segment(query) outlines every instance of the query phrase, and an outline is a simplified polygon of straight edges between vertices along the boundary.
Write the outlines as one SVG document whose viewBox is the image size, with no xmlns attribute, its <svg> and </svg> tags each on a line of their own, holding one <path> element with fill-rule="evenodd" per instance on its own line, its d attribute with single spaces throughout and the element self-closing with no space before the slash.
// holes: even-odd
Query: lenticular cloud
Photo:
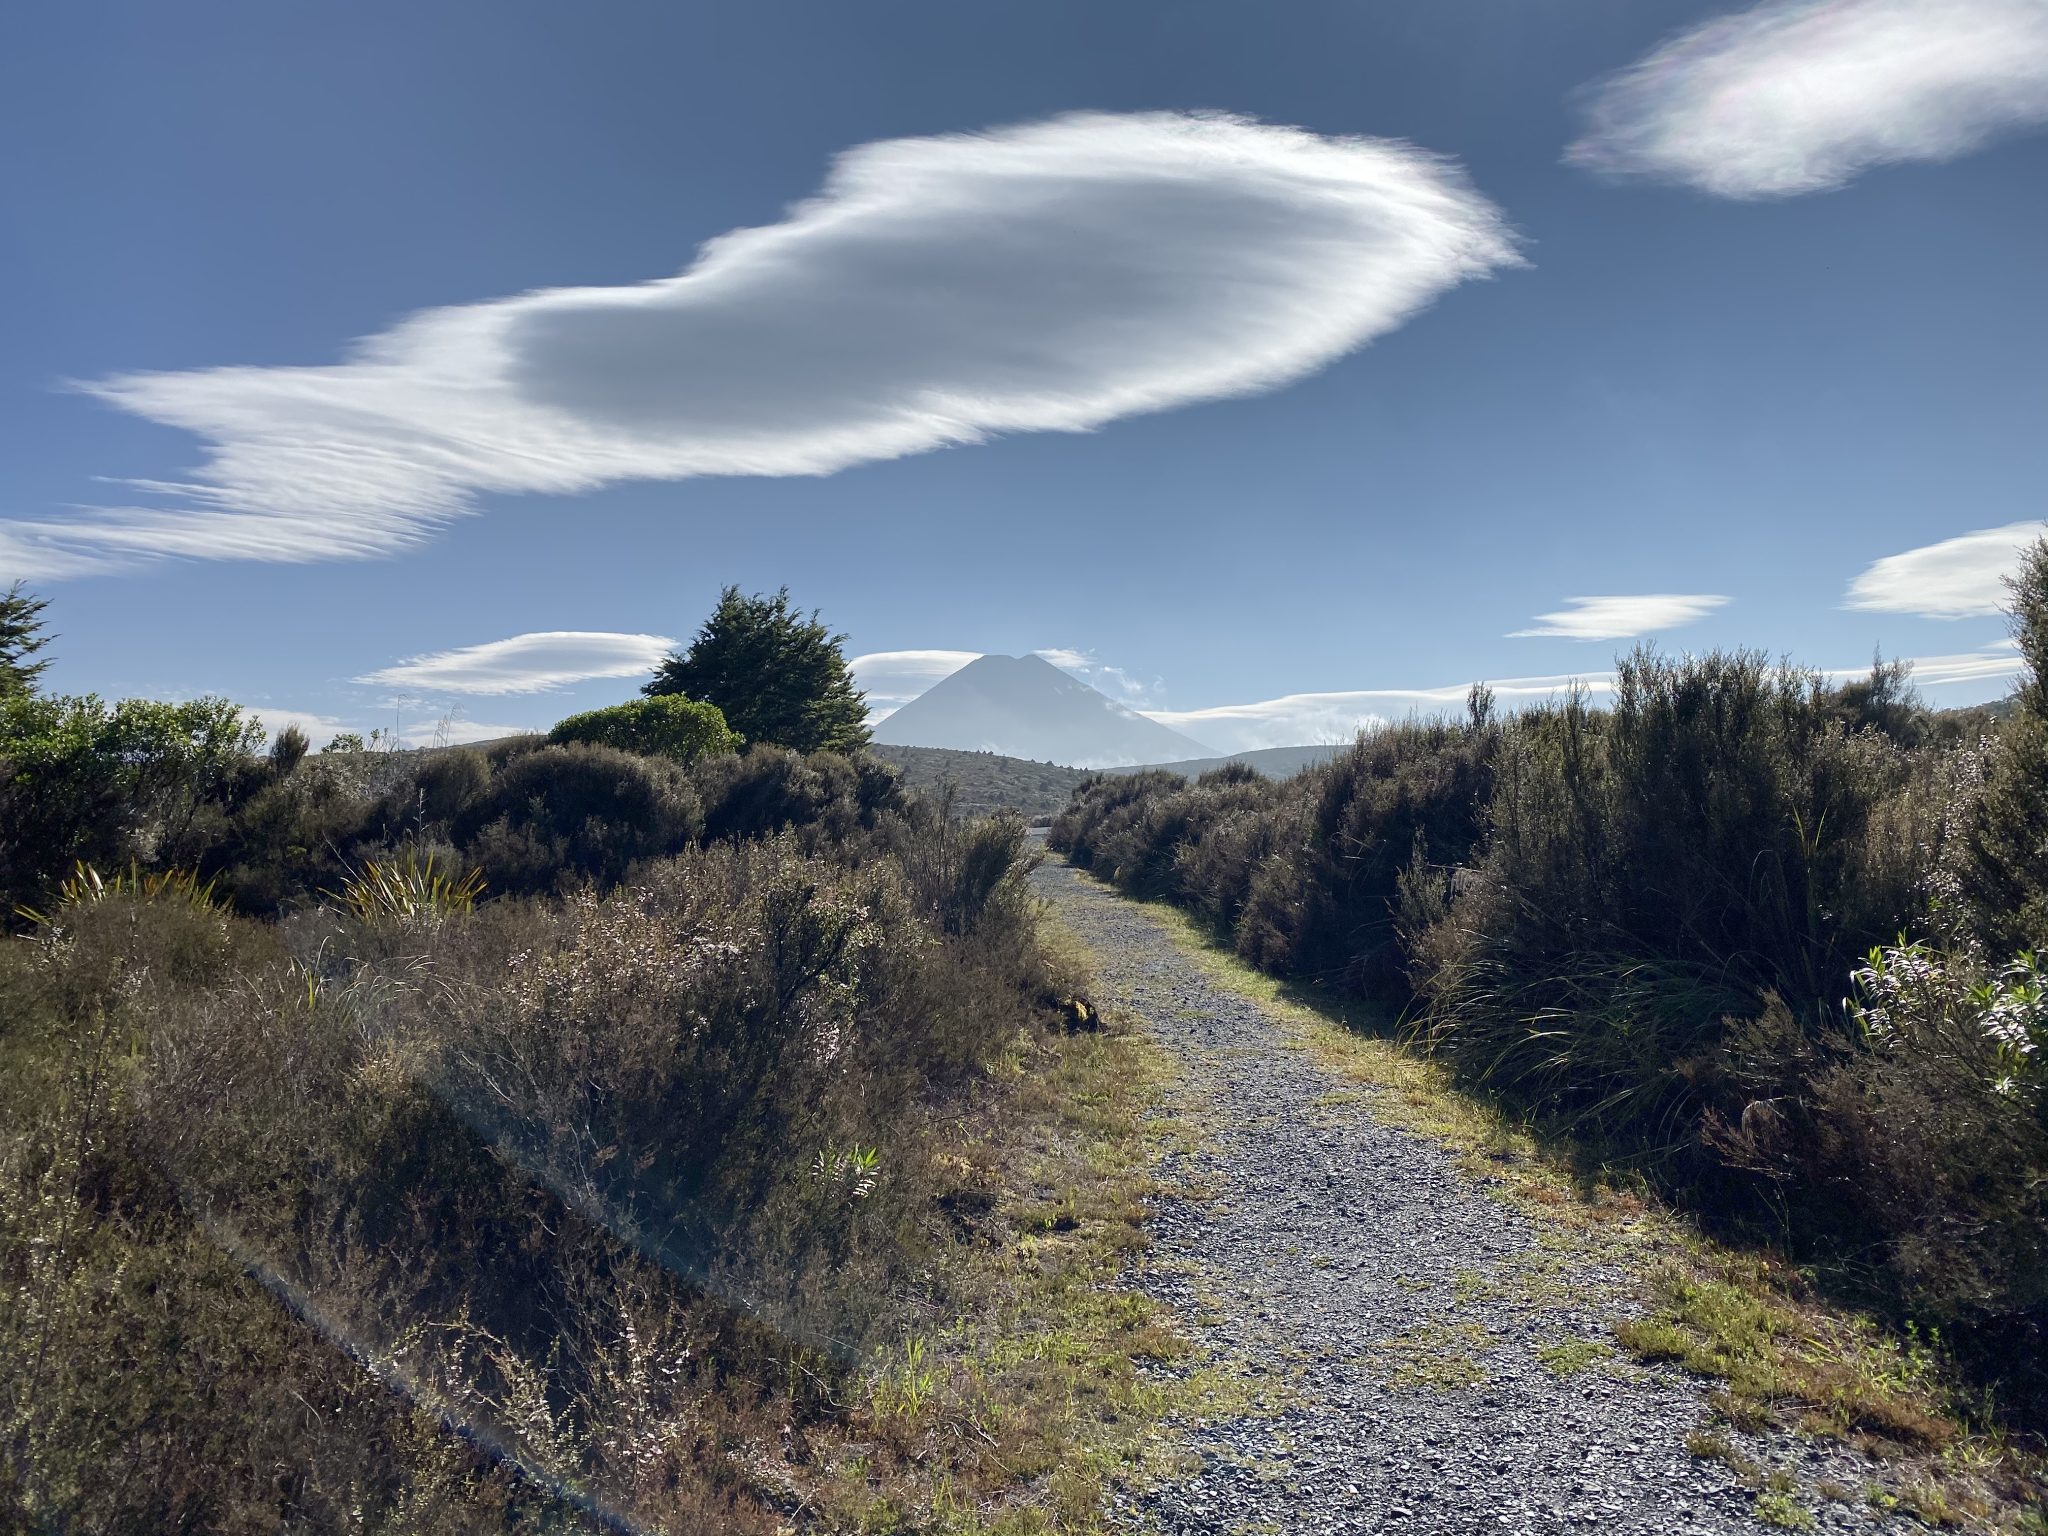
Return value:
<svg viewBox="0 0 2048 1536">
<path fill-rule="evenodd" d="M 1399 142 L 1334 138 L 1222 116 L 1085 114 L 988 133 L 875 142 L 840 156 L 820 192 L 777 224 L 719 236 L 679 276 L 628 287 L 562 289 L 417 314 L 328 367 L 218 369 L 118 376 L 85 387 L 120 408 L 203 437 L 210 454 L 190 483 L 147 486 L 153 505 L 89 509 L 67 522 L 0 523 L 0 552 L 52 575 L 161 554 L 296 561 L 377 555 L 410 545 L 490 492 L 579 492 L 617 479 L 816 474 L 1008 432 L 1088 430 L 1128 415 L 1278 387 L 1385 333 L 1452 286 L 1518 261 L 1505 221 L 1453 163 Z"/>
<path fill-rule="evenodd" d="M 2048 0 L 1774 0 L 1743 14 L 1718 19 L 1684 34 L 1597 86 L 1591 96 L 1588 132 L 1566 152 L 1568 161 L 1606 174 L 1671 180 L 1737 200 L 1776 197 L 1832 189 L 1877 164 L 1954 159 L 2005 132 L 2048 121 Z"/>
</svg>

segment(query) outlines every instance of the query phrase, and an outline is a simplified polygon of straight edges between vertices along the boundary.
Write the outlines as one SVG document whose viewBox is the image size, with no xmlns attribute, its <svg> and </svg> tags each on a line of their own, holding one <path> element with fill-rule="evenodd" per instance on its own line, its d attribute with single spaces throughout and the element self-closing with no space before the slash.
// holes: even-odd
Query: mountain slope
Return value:
<svg viewBox="0 0 2048 1536">
<path fill-rule="evenodd" d="M 989 753 L 914 746 L 875 744 L 870 749 L 873 755 L 899 769 L 904 786 L 915 791 L 936 792 L 951 788 L 955 795 L 954 809 L 964 815 L 979 815 L 1009 809 L 1027 816 L 1049 816 L 1066 807 L 1074 789 L 1091 776 L 1086 770 Z"/>
<path fill-rule="evenodd" d="M 1162 768 L 1193 779 L 1213 770 L 1231 764 L 1246 764 L 1268 778 L 1287 779 L 1308 768 L 1320 765 L 1350 750 L 1351 742 L 1336 744 L 1314 744 L 1256 749 L 1221 757 L 1146 764 L 1128 771 Z"/>
<path fill-rule="evenodd" d="M 1089 768 L 1213 756 L 1213 750 L 1129 709 L 1039 657 L 983 656 L 946 678 L 883 720 L 874 730 L 874 740 L 882 744 L 993 752 L 1008 756 Z"/>
</svg>

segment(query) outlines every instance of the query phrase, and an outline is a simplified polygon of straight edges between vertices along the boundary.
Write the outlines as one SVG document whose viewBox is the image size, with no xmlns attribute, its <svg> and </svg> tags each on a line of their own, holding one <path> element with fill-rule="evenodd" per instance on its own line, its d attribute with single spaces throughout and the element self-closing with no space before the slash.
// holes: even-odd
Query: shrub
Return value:
<svg viewBox="0 0 2048 1536">
<path fill-rule="evenodd" d="M 1846 733 L 1816 679 L 1745 653 L 1670 661 L 1644 650 L 1622 660 L 1612 712 L 1597 714 L 1580 697 L 1523 718 L 1497 768 L 1488 841 L 1471 897 L 1453 906 L 1431 989 L 1430 1037 L 1438 1050 L 1526 1102 L 1603 1134 L 1693 1156 L 1709 1111 L 1740 1112 L 1738 1099 L 1773 1087 L 1731 1072 L 1723 1048 L 1724 1020 L 1757 1017 L 1773 996 L 1813 1035 L 1829 1025 L 1854 960 L 1914 910 L 1915 894 L 1866 837 L 1874 814 L 1909 783 L 1911 764 L 1880 732 Z"/>
<path fill-rule="evenodd" d="M 2035 543 L 2011 584 L 2013 632 L 2025 665 L 2011 717 L 1998 727 L 1986 753 L 1986 777 L 1972 811 L 1962 885 L 1975 910 L 1977 927 L 1987 941 L 2002 949 L 2048 945 L 2048 538 Z"/>
<path fill-rule="evenodd" d="M 195 863 L 223 807 L 255 787 L 248 770 L 263 729 L 224 700 L 206 699 L 180 705 L 130 699 L 110 706 L 94 696 L 48 697 L 21 692 L 0 697 L 0 903 L 32 905 L 46 886 L 82 860 L 100 865 Z"/>
<path fill-rule="evenodd" d="M 384 862 L 366 860 L 360 870 L 351 872 L 335 894 L 343 908 L 365 924 L 435 925 L 449 917 L 470 913 L 485 886 L 480 870 L 472 870 L 460 876 L 438 866 L 437 854 L 409 851 L 400 858 Z"/>
<path fill-rule="evenodd" d="M 573 715 L 559 722 L 549 734 L 548 741 L 559 744 L 580 742 L 608 746 L 631 752 L 668 757 L 687 764 L 706 754 L 737 751 L 740 743 L 717 706 L 667 694 Z"/>
<path fill-rule="evenodd" d="M 1123 823 L 1140 812 L 1132 810 L 1156 794 L 1184 790 L 1187 781 L 1180 775 L 1160 768 L 1132 774 L 1093 776 L 1077 787 L 1068 809 L 1055 818 L 1048 835 L 1048 845 L 1082 868 L 1094 868 L 1102 841 L 1113 837 Z"/>
<path fill-rule="evenodd" d="M 771 1532 L 784 1517 L 787 1477 L 759 1475 L 758 1445 L 821 1440 L 820 1457 L 874 1446 L 847 1407 L 854 1368 L 924 1308 L 963 1309 L 934 1260 L 952 1237 L 935 1195 L 961 1120 L 985 1121 L 992 1064 L 1051 986 L 1021 891 L 1021 833 L 878 808 L 874 827 L 855 826 L 861 860 L 805 855 L 795 834 L 684 851 L 643 865 L 632 884 L 556 902 L 498 900 L 429 925 L 353 925 L 323 911 L 261 925 L 143 882 L 106 881 L 33 937 L 0 944 L 0 1216 L 0 1501 L 28 1528 L 533 1531 L 583 1527 Z M 522 754 L 498 778 L 623 824 L 681 770 L 577 745 Z"/>
<path fill-rule="evenodd" d="M 2007 1378 L 2007 1389 L 2020 1403 L 2048 1398 L 2048 1119 L 2048 977 L 2030 953 L 1993 966 L 1972 953 L 1921 944 L 1880 947 L 1855 974 L 1851 1016 L 1860 1049 L 1842 1054 L 1816 1076 L 1807 1146 L 1793 1149 L 1817 1180 L 1848 1207 L 1843 1223 L 1851 1237 L 1874 1238 L 1894 1300 L 1935 1323 Z"/>
<path fill-rule="evenodd" d="M 580 744 L 546 747 L 511 758 L 492 780 L 488 794 L 471 803 L 456 827 L 457 841 L 479 865 L 493 890 L 527 893 L 564 890 L 585 879 L 613 885 L 638 861 L 675 853 L 695 839 L 704 825 L 696 792 L 681 766 L 607 747 Z"/>
<path fill-rule="evenodd" d="M 1238 952 L 1267 970 L 1306 976 L 1399 1006 L 1409 1002 L 1408 959 L 1396 924 L 1403 878 L 1415 864 L 1446 868 L 1467 862 L 1483 829 L 1499 730 L 1489 724 L 1458 725 L 1430 721 L 1386 726 L 1363 734 L 1347 754 L 1302 775 L 1294 785 L 1304 810 L 1291 824 L 1288 858 L 1263 861 L 1248 889 L 1239 928 Z"/>
<path fill-rule="evenodd" d="M 760 838 L 791 827 L 813 829 L 814 846 L 843 843 L 903 803 L 892 770 L 871 759 L 854 760 L 827 751 L 806 755 L 775 746 L 751 746 L 742 754 L 703 759 L 695 768 L 694 781 L 703 800 L 705 836 L 715 840 Z"/>
</svg>

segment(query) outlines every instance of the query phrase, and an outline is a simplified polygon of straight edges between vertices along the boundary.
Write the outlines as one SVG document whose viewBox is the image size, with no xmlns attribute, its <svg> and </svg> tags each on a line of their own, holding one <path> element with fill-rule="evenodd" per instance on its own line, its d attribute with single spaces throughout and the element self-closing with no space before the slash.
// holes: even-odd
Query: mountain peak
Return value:
<svg viewBox="0 0 2048 1536">
<path fill-rule="evenodd" d="M 1112 767 L 1213 755 L 1209 748 L 1126 707 L 1038 655 L 1011 656 L 990 654 L 978 657 L 887 717 L 874 730 L 874 740 L 880 744 L 981 751 L 1084 768 Z"/>
</svg>

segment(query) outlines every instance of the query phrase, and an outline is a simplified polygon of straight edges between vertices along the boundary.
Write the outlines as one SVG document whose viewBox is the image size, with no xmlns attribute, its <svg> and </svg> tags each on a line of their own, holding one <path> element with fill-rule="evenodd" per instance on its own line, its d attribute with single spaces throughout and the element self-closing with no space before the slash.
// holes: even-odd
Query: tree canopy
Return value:
<svg viewBox="0 0 2048 1536">
<path fill-rule="evenodd" d="M 0 697 L 32 693 L 39 676 L 49 664 L 48 659 L 30 660 L 50 643 L 41 616 L 48 602 L 25 591 L 22 583 L 17 581 L 0 596 Z"/>
<path fill-rule="evenodd" d="M 717 706 L 728 725 L 749 743 L 774 743 L 800 751 L 855 751 L 867 745 L 866 705 L 842 650 L 846 636 L 831 633 L 814 610 L 808 617 L 792 607 L 787 586 L 772 595 L 743 596 L 736 586 L 728 586 L 686 652 L 671 653 L 642 691 L 651 697 L 676 696 Z"/>
</svg>

